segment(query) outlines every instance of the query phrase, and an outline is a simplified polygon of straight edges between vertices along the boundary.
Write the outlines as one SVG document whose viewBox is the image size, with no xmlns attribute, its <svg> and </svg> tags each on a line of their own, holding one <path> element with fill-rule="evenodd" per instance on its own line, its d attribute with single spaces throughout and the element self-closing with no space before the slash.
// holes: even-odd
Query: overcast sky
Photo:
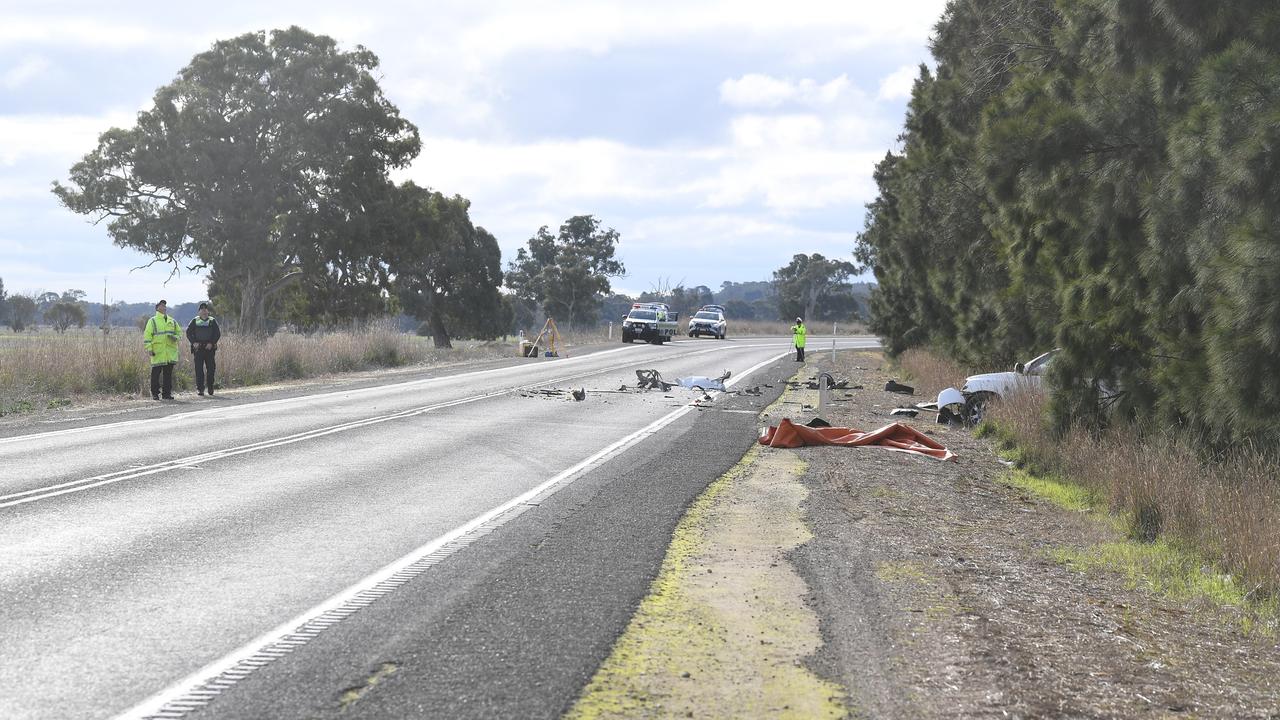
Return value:
<svg viewBox="0 0 1280 720">
<path fill-rule="evenodd" d="M 424 149 L 412 166 L 397 177 L 471 199 L 473 220 L 498 236 L 506 263 L 539 227 L 590 212 L 622 234 L 618 253 L 629 273 L 614 288 L 637 293 L 662 284 L 719 287 L 722 281 L 766 280 L 796 252 L 849 258 L 873 191 L 872 167 L 897 141 L 910 88 L 946 0 L 790 2 L 744 0 L 649 2 L 580 1 L 244 2 L 173 4 L 4 0 L 0 14 L 0 273 L 9 292 L 81 289 L 100 300 L 105 276 L 112 301 L 195 300 L 205 297 L 203 277 L 187 273 L 166 283 L 167 269 L 132 270 L 149 259 L 113 246 L 104 229 L 61 207 L 49 190 L 110 126 L 131 127 L 137 110 L 150 107 L 153 92 L 214 40 L 293 24 L 334 37 L 347 50 L 361 44 L 381 57 L 382 90 L 421 131 Z"/>
</svg>

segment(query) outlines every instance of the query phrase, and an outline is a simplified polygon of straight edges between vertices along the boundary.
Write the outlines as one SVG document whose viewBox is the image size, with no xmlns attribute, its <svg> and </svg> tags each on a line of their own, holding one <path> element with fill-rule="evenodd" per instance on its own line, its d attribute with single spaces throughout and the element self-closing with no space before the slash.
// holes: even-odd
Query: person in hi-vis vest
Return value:
<svg viewBox="0 0 1280 720">
<path fill-rule="evenodd" d="M 156 400 L 173 400 L 173 370 L 178 360 L 179 352 L 178 342 L 181 332 L 177 322 L 168 316 L 166 300 L 161 300 L 155 306 L 156 314 L 147 321 L 144 330 L 144 346 L 150 355 L 151 367 L 150 386 L 152 398 Z"/>
<path fill-rule="evenodd" d="M 792 326 L 791 330 L 794 335 L 794 343 L 796 351 L 795 362 L 804 362 L 804 350 L 806 342 L 807 331 L 802 318 L 796 317 L 796 324 Z"/>
</svg>

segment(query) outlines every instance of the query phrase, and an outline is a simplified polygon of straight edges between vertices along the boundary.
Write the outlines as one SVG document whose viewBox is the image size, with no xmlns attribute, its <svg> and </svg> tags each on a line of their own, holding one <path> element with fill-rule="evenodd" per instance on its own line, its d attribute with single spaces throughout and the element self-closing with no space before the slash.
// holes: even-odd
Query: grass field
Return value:
<svg viewBox="0 0 1280 720">
<path fill-rule="evenodd" d="M 0 332 L 0 415 L 28 412 L 67 405 L 78 399 L 94 397 L 140 397 L 149 394 L 150 359 L 143 349 L 141 330 L 116 327 L 110 335 L 88 330 L 57 334 L 50 331 L 16 334 Z M 434 365 L 514 355 L 514 342 L 455 341 L 454 349 L 436 350 L 429 339 L 382 328 L 304 335 L 283 333 L 261 340 L 225 334 L 217 355 L 217 381 L 220 388 L 241 387 L 348 372 L 413 365 Z M 189 347 L 182 341 L 174 381 L 177 392 L 194 389 L 194 378 Z"/>
</svg>

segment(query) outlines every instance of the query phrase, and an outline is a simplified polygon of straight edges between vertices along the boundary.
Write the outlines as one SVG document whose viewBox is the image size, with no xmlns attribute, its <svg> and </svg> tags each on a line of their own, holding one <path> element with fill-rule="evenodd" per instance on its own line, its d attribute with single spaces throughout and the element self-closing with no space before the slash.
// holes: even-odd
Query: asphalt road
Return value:
<svg viewBox="0 0 1280 720">
<path fill-rule="evenodd" d="M 736 461 L 755 438 L 758 413 L 795 369 L 786 339 L 738 338 L 613 347 L 577 357 L 520 361 L 486 369 L 394 378 L 357 387 L 187 403 L 123 421 L 96 419 L 58 430 L 0 438 L 0 718 L 212 717 L 554 717 L 564 710 L 606 654 L 656 573 L 672 529 L 688 502 Z M 764 396 L 719 395 L 705 407 L 691 407 L 694 391 L 606 392 L 635 384 L 638 368 L 658 368 L 667 379 L 732 370 L 739 389 L 769 382 Z M 586 388 L 585 402 L 538 390 Z M 845 340 L 841 347 L 875 347 L 875 340 Z M 811 353 L 830 347 L 830 339 L 812 338 Z"/>
</svg>

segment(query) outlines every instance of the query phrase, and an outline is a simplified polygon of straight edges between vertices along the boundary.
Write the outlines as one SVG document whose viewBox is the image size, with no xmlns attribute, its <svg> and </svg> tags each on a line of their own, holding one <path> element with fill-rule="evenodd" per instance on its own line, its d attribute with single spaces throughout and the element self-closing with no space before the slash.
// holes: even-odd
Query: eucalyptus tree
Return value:
<svg viewBox="0 0 1280 720">
<path fill-rule="evenodd" d="M 150 108 L 139 113 L 134 127 L 109 129 L 99 137 L 99 146 L 72 167 L 68 184 L 54 183 L 54 191 L 67 208 L 102 222 L 117 245 L 139 251 L 179 272 L 182 260 L 195 260 L 190 270 L 208 268 L 225 296 L 236 302 L 241 331 L 263 332 L 269 301 L 295 280 L 325 276 L 336 278 L 333 288 L 364 291 L 383 269 L 361 241 L 379 225 L 373 214 L 386 206 L 381 200 L 392 190 L 387 171 L 409 164 L 421 148 L 417 130 L 385 97 L 375 77 L 379 59 L 363 46 L 344 52 L 333 39 L 292 27 L 284 30 L 251 33 L 216 42 L 210 50 L 195 56 L 173 81 L 157 90 Z"/>
</svg>

